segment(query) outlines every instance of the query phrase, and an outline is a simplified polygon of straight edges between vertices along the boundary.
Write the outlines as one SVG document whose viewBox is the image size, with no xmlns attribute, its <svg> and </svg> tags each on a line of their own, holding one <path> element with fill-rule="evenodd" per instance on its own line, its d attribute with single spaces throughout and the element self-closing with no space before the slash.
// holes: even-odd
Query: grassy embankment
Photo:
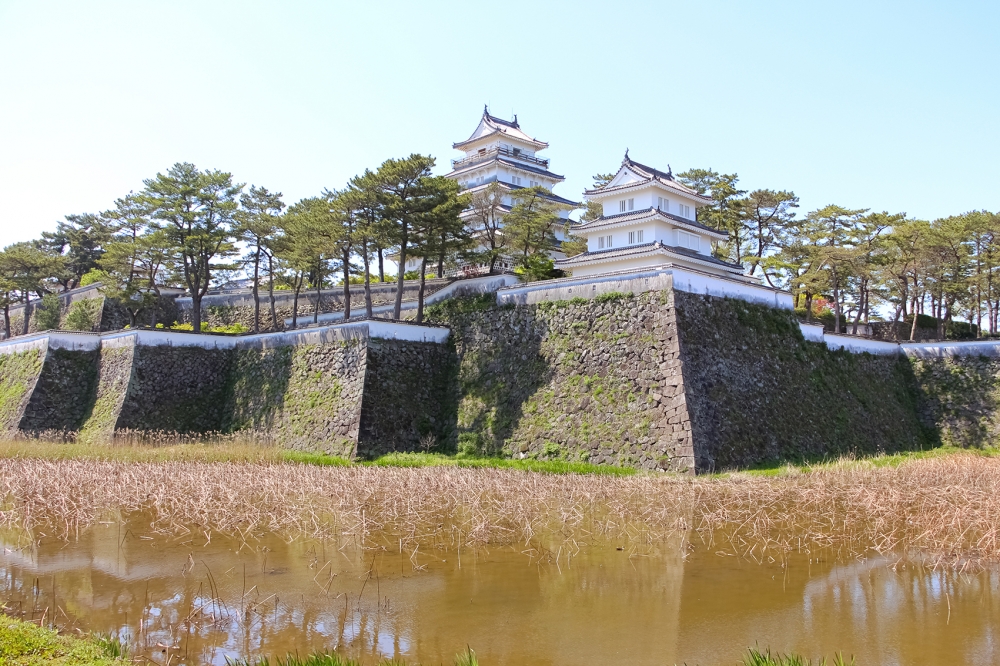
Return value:
<svg viewBox="0 0 1000 666">
<path fill-rule="evenodd" d="M 371 460 L 352 462 L 340 457 L 291 450 L 236 441 L 226 441 L 219 443 L 186 443 L 151 446 L 90 443 L 56 442 L 34 439 L 0 440 L 0 458 L 20 458 L 44 460 L 94 460 L 143 463 L 184 462 L 220 463 L 224 462 L 268 464 L 289 463 L 335 467 L 366 466 L 404 468 L 429 467 L 484 468 L 509 469 L 549 473 L 604 474 L 627 476 L 637 474 L 634 469 L 578 462 L 552 461 L 528 459 L 522 460 L 422 453 L 393 453 Z"/>
<path fill-rule="evenodd" d="M 342 457 L 286 449 L 226 438 L 219 442 L 190 442 L 154 445 L 98 443 L 59 442 L 40 439 L 0 439 L 0 458 L 20 458 L 44 460 L 90 460 L 147 463 L 177 462 L 278 464 L 285 463 L 335 467 L 365 466 L 399 468 L 445 467 L 506 469 L 559 474 L 594 474 L 624 476 L 650 473 L 629 468 L 556 460 L 492 458 L 431 453 L 391 453 L 372 460 L 350 461 Z M 862 467 L 895 467 L 908 462 L 965 454 L 990 458 L 1000 456 L 1000 446 L 971 449 L 943 446 L 939 448 L 858 458 L 824 458 L 756 466 L 747 470 L 721 472 L 701 478 L 731 478 L 735 476 L 779 476 L 856 465 Z"/>
<path fill-rule="evenodd" d="M 81 638 L 59 635 L 56 631 L 39 627 L 38 625 L 0 615 L 0 666 L 114 666 L 128 663 L 118 641 L 99 638 Z"/>
</svg>

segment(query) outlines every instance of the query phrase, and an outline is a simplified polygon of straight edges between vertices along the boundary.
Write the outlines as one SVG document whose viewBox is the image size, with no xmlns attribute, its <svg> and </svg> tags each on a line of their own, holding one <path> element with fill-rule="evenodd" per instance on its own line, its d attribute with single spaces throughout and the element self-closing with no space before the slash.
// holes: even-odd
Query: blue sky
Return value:
<svg viewBox="0 0 1000 666">
<path fill-rule="evenodd" d="M 555 192 L 576 199 L 595 172 L 615 170 L 627 146 L 635 159 L 662 168 L 707 167 L 740 174 L 743 186 L 792 189 L 802 198 L 802 212 L 831 202 L 932 218 L 979 208 L 1000 210 L 1000 84 L 999 3 L 967 2 L 480 2 L 60 2 L 0 0 L 0 245 L 34 237 L 68 213 L 97 212 L 178 160 L 233 172 L 238 180 L 282 191 L 289 202 L 344 184 L 349 177 L 390 157 L 419 152 L 435 155 L 443 172 L 455 154 L 450 146 L 473 131 L 485 102 L 500 117 L 516 112 L 525 131 L 549 142 L 553 170 L 567 177 Z"/>
</svg>

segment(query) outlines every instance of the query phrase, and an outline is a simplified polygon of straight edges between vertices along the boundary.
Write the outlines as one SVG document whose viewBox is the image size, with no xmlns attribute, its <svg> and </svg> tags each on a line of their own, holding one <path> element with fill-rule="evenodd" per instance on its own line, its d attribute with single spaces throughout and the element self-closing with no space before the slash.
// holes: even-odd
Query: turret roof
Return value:
<svg viewBox="0 0 1000 666">
<path fill-rule="evenodd" d="M 488 107 L 484 106 L 483 116 L 477 128 L 467 140 L 453 144 L 453 148 L 460 149 L 469 144 L 495 134 L 499 134 L 512 139 L 521 141 L 532 145 L 538 150 L 548 147 L 548 143 L 536 139 L 523 132 L 518 124 L 516 114 L 511 122 L 490 115 Z"/>
<path fill-rule="evenodd" d="M 741 265 L 729 263 L 708 255 L 701 254 L 687 248 L 667 245 L 659 241 L 655 241 L 647 243 L 624 247 L 584 252 L 555 262 L 557 266 L 564 266 L 571 267 L 575 265 L 606 261 L 625 257 L 642 256 L 657 254 L 667 257 L 672 257 L 720 268 L 727 272 L 739 274 L 743 273 L 744 269 Z"/>
<path fill-rule="evenodd" d="M 711 236 L 720 240 L 728 240 L 728 233 L 719 230 L 689 219 L 655 208 L 651 207 L 643 209 L 603 216 L 590 220 L 580 227 L 580 231 L 589 231 L 633 223 L 644 222 L 655 217 L 664 219 L 675 226 L 685 227 Z"/>
<path fill-rule="evenodd" d="M 701 200 L 707 203 L 711 200 L 692 189 L 676 181 L 669 166 L 666 172 L 645 165 L 632 160 L 626 150 L 624 158 L 618 171 L 609 183 L 603 186 L 586 190 L 584 195 L 598 196 L 655 182 L 666 187 L 695 199 Z M 639 177 L 640 181 L 635 181 L 612 185 L 624 169 Z"/>
</svg>

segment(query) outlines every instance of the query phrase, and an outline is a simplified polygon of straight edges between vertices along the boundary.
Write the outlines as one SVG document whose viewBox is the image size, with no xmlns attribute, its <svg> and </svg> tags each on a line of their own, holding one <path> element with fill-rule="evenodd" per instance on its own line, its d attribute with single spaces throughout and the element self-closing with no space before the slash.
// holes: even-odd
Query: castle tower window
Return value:
<svg viewBox="0 0 1000 666">
<path fill-rule="evenodd" d="M 619 203 L 620 205 L 620 212 L 625 212 L 626 210 L 626 201 L 622 199 Z"/>
<path fill-rule="evenodd" d="M 643 241 L 643 230 L 639 230 L 635 231 L 629 232 L 629 244 L 641 244 Z"/>
<path fill-rule="evenodd" d="M 612 247 L 612 236 L 610 235 L 598 237 L 598 249 L 607 249 Z"/>
<path fill-rule="evenodd" d="M 678 231 L 678 245 L 695 251 L 700 251 L 700 241 L 699 236 L 682 231 Z"/>
<path fill-rule="evenodd" d="M 669 212 L 669 208 L 670 204 L 669 199 L 661 197 L 658 197 L 658 209 L 664 212 Z"/>
<path fill-rule="evenodd" d="M 690 211 L 690 206 L 681 204 L 678 205 L 681 216 L 690 219 L 691 216 Z"/>
</svg>

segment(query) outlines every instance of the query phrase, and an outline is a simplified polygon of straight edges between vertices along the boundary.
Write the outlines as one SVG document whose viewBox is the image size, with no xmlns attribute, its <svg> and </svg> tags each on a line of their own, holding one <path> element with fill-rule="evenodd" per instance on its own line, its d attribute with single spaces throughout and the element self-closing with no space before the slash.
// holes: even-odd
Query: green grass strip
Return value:
<svg viewBox="0 0 1000 666">
<path fill-rule="evenodd" d="M 111 646 L 112 641 L 89 640 L 60 635 L 55 631 L 39 627 L 35 624 L 0 615 L 0 664 L 8 666 L 110 666 L 128 663 L 114 656 L 115 648 Z"/>
</svg>

